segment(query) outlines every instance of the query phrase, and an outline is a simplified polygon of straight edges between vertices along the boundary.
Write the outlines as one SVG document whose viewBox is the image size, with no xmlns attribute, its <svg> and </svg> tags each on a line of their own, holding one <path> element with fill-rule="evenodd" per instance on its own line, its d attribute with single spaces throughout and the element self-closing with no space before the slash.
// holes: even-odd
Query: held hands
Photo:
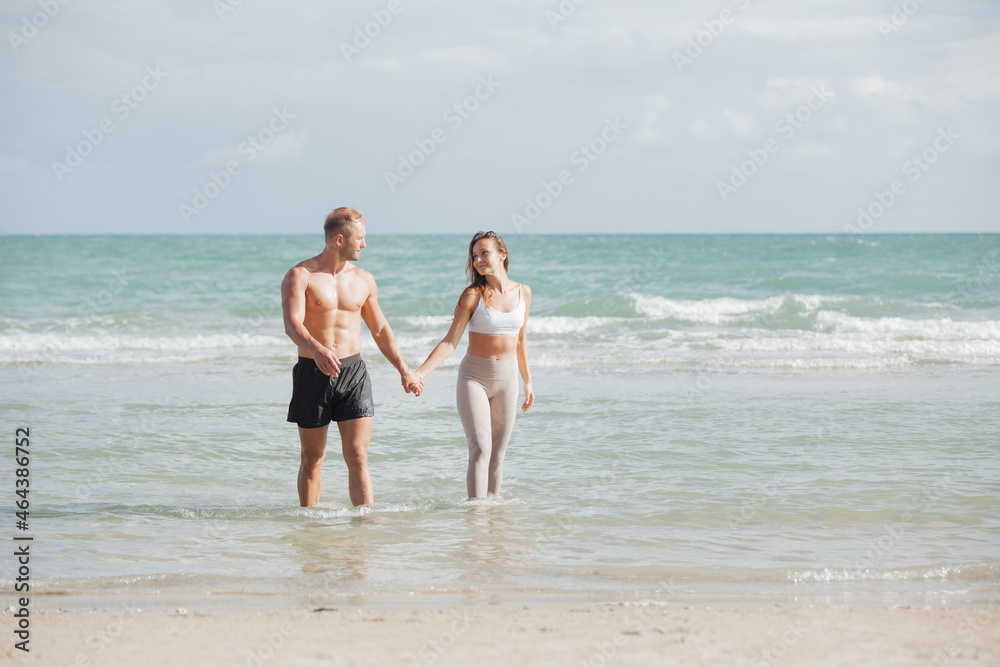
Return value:
<svg viewBox="0 0 1000 667">
<path fill-rule="evenodd" d="M 401 374 L 401 380 L 405 393 L 412 393 L 416 396 L 419 396 L 423 390 L 423 379 L 420 375 L 409 370 Z"/>
<path fill-rule="evenodd" d="M 527 381 L 524 385 L 525 400 L 522 406 L 522 411 L 526 411 L 530 409 L 533 405 L 535 400 L 535 396 L 533 390 L 532 383 Z"/>
</svg>

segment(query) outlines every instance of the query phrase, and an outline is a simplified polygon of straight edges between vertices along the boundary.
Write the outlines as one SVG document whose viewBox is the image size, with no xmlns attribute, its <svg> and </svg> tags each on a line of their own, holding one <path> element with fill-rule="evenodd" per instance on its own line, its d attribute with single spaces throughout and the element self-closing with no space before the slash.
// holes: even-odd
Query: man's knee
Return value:
<svg viewBox="0 0 1000 667">
<path fill-rule="evenodd" d="M 304 466 L 321 466 L 324 460 L 327 446 L 326 435 L 326 428 L 310 429 L 299 428 L 299 433 L 301 449 L 301 461 Z"/>
<path fill-rule="evenodd" d="M 303 449 L 301 456 L 301 462 L 303 467 L 308 468 L 313 468 L 322 467 L 325 457 L 325 451 L 314 451 Z"/>
<path fill-rule="evenodd" d="M 349 469 L 361 468 L 367 465 L 367 452 L 366 448 L 359 446 L 345 445 L 343 449 L 343 454 L 345 462 Z"/>
</svg>

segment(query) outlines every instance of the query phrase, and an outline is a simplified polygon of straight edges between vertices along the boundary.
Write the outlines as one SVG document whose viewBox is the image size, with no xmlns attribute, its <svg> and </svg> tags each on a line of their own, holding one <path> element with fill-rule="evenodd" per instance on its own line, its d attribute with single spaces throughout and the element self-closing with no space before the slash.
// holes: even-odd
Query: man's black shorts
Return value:
<svg viewBox="0 0 1000 667">
<path fill-rule="evenodd" d="M 286 421 L 296 423 L 303 428 L 316 428 L 325 426 L 332 421 L 343 421 L 374 416 L 371 382 L 365 365 L 359 353 L 341 359 L 341 366 L 338 378 L 325 375 L 311 358 L 300 357 L 293 368 L 293 391 Z"/>
</svg>

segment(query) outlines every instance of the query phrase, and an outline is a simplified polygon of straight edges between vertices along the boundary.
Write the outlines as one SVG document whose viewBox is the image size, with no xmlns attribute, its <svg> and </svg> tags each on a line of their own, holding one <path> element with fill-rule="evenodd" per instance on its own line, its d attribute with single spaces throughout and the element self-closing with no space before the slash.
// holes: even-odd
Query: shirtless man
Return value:
<svg viewBox="0 0 1000 667">
<path fill-rule="evenodd" d="M 360 322 L 363 318 L 380 351 L 399 372 L 404 390 L 419 395 L 423 389 L 422 379 L 412 373 L 401 356 L 392 332 L 377 302 L 377 287 L 372 275 L 354 264 L 365 246 L 365 220 L 361 212 L 348 208 L 337 208 L 329 213 L 324 224 L 325 246 L 321 253 L 296 265 L 285 274 L 281 288 L 285 332 L 298 347 L 299 360 L 293 369 L 293 390 L 287 420 L 298 424 L 301 447 L 301 459 L 297 483 L 300 505 L 304 507 L 317 505 L 322 490 L 321 471 L 326 449 L 329 422 L 336 421 L 341 435 L 343 456 L 348 467 L 350 499 L 355 506 L 373 504 L 373 487 L 367 463 L 367 454 L 374 412 L 370 379 L 360 355 L 361 337 Z"/>
</svg>

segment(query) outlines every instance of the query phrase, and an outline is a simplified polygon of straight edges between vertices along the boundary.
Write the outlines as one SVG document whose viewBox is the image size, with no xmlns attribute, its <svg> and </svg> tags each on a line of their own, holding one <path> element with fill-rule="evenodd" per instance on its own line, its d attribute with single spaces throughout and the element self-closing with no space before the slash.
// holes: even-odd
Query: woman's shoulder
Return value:
<svg viewBox="0 0 1000 667">
<path fill-rule="evenodd" d="M 470 286 L 465 289 L 460 296 L 459 301 L 459 306 L 466 308 L 471 308 L 475 307 L 480 299 L 480 292 L 475 288 Z"/>
</svg>

